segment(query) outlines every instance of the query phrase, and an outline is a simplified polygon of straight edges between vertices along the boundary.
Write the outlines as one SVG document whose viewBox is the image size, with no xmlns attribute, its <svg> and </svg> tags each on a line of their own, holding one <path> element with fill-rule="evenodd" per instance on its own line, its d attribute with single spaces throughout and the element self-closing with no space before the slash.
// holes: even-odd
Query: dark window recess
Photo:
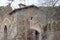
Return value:
<svg viewBox="0 0 60 40">
<path fill-rule="evenodd" d="M 33 18 L 34 17 L 31 17 L 31 21 Z"/>
<path fill-rule="evenodd" d="M 29 30 L 28 33 L 28 40 L 39 40 L 39 32 L 35 30 Z"/>
<path fill-rule="evenodd" d="M 5 25 L 4 32 L 4 40 L 7 40 L 7 27 Z"/>
<path fill-rule="evenodd" d="M 37 40 L 39 40 L 39 35 L 38 31 L 35 31 L 36 39 Z"/>
</svg>

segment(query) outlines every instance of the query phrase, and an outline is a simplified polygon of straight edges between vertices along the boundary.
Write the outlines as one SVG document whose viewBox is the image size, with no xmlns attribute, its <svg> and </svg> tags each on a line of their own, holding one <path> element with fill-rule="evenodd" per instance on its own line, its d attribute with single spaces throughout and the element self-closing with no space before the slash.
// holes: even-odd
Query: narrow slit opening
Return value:
<svg viewBox="0 0 60 40">
<path fill-rule="evenodd" d="M 7 40 L 7 26 L 5 24 L 4 31 L 4 40 Z"/>
</svg>

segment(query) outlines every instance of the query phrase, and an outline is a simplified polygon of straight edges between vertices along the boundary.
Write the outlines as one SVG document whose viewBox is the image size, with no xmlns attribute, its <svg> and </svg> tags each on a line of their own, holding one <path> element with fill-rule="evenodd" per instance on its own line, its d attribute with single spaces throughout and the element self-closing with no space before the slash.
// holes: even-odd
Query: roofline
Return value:
<svg viewBox="0 0 60 40">
<path fill-rule="evenodd" d="M 11 15 L 15 12 L 19 10 L 27 9 L 28 8 L 33 7 L 38 9 L 40 8 L 34 5 L 30 5 L 32 6 L 28 6 L 21 8 L 16 9 L 9 13 L 8 15 Z"/>
</svg>

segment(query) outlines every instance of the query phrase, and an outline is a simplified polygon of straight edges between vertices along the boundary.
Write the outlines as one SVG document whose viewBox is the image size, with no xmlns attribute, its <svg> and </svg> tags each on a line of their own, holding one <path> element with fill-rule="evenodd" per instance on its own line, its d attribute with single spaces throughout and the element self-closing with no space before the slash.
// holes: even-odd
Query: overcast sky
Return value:
<svg viewBox="0 0 60 40">
<path fill-rule="evenodd" d="M 20 7 L 17 5 L 21 3 L 27 5 L 32 5 L 33 4 L 37 6 L 41 6 L 43 2 L 44 4 L 44 1 L 42 0 L 27 0 L 23 1 L 19 0 L 14 0 L 11 5 L 11 6 L 13 9 L 18 8 Z M 9 4 L 10 2 L 7 0 L 0 0 L 0 6 L 5 6 Z M 59 1 L 56 5 L 58 6 L 60 4 L 60 0 Z"/>
</svg>

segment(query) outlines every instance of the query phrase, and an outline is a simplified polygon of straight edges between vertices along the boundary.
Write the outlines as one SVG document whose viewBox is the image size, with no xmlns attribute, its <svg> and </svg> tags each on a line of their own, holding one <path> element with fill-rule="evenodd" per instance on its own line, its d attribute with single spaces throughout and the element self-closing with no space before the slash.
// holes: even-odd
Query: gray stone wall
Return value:
<svg viewBox="0 0 60 40">
<path fill-rule="evenodd" d="M 44 25 L 46 25 L 46 15 L 42 13 L 44 12 L 40 12 L 40 10 L 36 8 L 30 8 L 22 10 L 21 10 L 14 13 L 13 13 L 12 17 L 13 15 L 15 19 L 16 18 L 17 21 L 18 33 L 17 39 L 20 40 L 20 39 L 23 40 L 27 40 L 27 31 L 25 31 L 30 29 L 30 22 L 29 24 L 30 21 L 29 20 L 33 20 L 34 22 L 41 23 L 42 27 Z M 38 28 L 37 26 L 36 28 Z M 42 31 L 41 29 L 40 31 Z M 31 18 L 32 18 L 33 19 L 31 19 Z"/>
<path fill-rule="evenodd" d="M 4 40 L 4 28 L 6 24 L 7 28 L 7 40 L 27 40 L 27 35 L 28 37 L 27 33 L 29 32 L 27 32 L 30 28 L 30 21 L 28 20 L 32 20 L 37 23 L 41 23 L 42 27 L 44 26 L 42 25 L 46 25 L 46 15 L 41 11 L 40 10 L 40 9 L 32 7 L 33 8 L 22 9 L 24 10 L 19 10 L 15 12 L 11 15 L 5 14 L 7 15 L 4 15 L 3 19 L 1 16 L 0 21 L 0 40 Z M 42 30 L 37 30 L 40 31 Z M 36 28 L 37 28 L 37 27 L 36 26 Z"/>
</svg>

